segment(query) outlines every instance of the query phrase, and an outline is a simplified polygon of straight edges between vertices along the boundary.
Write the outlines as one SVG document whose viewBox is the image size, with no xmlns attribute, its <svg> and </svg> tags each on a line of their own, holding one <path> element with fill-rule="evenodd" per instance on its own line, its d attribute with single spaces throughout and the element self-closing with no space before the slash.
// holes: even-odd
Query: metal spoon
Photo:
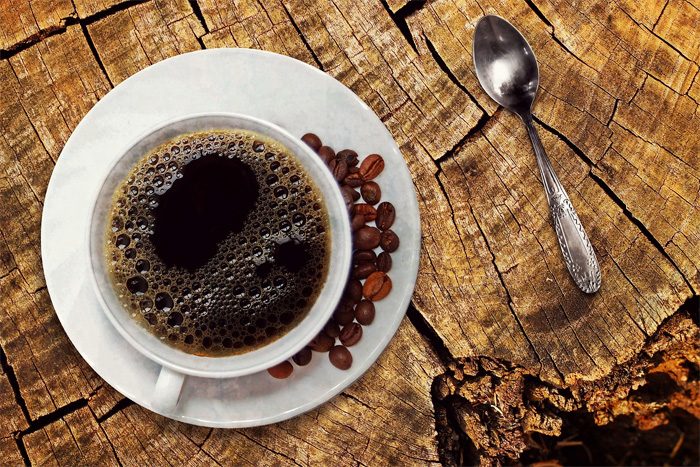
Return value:
<svg viewBox="0 0 700 467">
<path fill-rule="evenodd" d="M 547 156 L 533 124 L 531 109 L 538 87 L 539 77 L 537 61 L 528 43 L 515 27 L 499 16 L 488 15 L 481 18 L 476 26 L 473 47 L 473 58 L 477 76 L 481 85 L 488 95 L 499 104 L 517 114 L 525 124 L 533 146 L 552 216 L 556 233 L 566 265 L 574 281 L 583 292 L 595 293 L 601 285 L 601 273 L 595 253 L 571 202 L 556 174 Z"/>
</svg>

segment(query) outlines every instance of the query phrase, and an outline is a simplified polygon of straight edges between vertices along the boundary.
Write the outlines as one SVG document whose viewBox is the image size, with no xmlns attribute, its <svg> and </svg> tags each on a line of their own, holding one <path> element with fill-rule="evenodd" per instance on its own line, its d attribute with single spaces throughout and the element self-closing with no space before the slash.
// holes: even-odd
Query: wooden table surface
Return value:
<svg viewBox="0 0 700 467">
<path fill-rule="evenodd" d="M 232 464 L 236 463 L 358 465 L 498 462 L 587 459 L 596 463 L 696 459 L 699 407 L 697 297 L 700 286 L 700 76 L 700 5 L 697 0 L 440 0 L 430 1 L 382 0 L 0 0 L 0 410 L 0 458 L 3 464 Z M 349 87 L 375 110 L 397 141 L 413 175 L 422 213 L 422 260 L 414 300 L 394 341 L 366 376 L 320 409 L 275 426 L 241 430 L 212 430 L 173 422 L 139 408 L 104 383 L 78 355 L 55 317 L 42 274 L 39 239 L 42 205 L 49 176 L 66 140 L 85 113 L 114 86 L 141 69 L 164 58 L 205 47 L 253 47 L 286 54 L 320 68 Z M 479 87 L 472 69 L 471 46 L 474 24 L 486 12 L 507 17 L 527 36 L 540 62 L 541 86 L 534 111 L 540 136 L 591 238 L 602 267 L 603 288 L 592 297 L 578 293 L 562 262 L 527 135 L 515 117 L 492 102 Z M 636 433 L 630 444 L 604 449 L 614 430 Z"/>
</svg>

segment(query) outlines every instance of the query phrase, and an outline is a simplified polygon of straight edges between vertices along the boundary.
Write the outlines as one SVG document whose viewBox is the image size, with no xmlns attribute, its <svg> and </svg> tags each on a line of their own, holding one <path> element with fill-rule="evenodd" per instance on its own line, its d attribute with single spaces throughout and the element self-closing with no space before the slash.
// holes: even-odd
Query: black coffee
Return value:
<svg viewBox="0 0 700 467">
<path fill-rule="evenodd" d="M 119 296 L 135 317 L 160 339 L 189 353 L 211 356 L 221 356 L 248 352 L 279 338 L 296 325 L 311 308 L 326 277 L 329 243 L 327 235 L 328 217 L 318 189 L 306 172 L 283 145 L 256 133 L 240 130 L 216 130 L 182 135 L 159 147 L 142 158 L 115 192 L 105 246 L 112 282 Z"/>
</svg>

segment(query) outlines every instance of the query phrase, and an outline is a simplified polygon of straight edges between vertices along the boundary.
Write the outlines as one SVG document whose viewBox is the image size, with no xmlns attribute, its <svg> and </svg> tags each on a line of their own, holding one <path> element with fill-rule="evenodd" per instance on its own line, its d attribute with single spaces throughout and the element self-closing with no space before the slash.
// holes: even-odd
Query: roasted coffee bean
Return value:
<svg viewBox="0 0 700 467">
<path fill-rule="evenodd" d="M 342 298 L 333 315 L 333 318 L 338 324 L 343 325 L 347 324 L 352 321 L 354 317 L 353 310 L 354 305 L 352 301 Z M 363 292 L 364 294 L 364 287 Z"/>
<path fill-rule="evenodd" d="M 315 151 L 318 152 L 322 145 L 320 138 L 316 134 L 310 133 L 306 133 L 308 134 L 303 135 L 301 139 L 304 142 Z"/>
<path fill-rule="evenodd" d="M 400 241 L 398 236 L 391 230 L 386 230 L 382 232 L 380 239 L 380 247 L 386 252 L 392 253 L 398 249 Z"/>
<path fill-rule="evenodd" d="M 292 364 L 288 361 L 284 361 L 272 367 L 267 370 L 269 374 L 275 378 L 280 379 L 284 379 L 290 376 L 293 372 L 293 368 Z"/>
<path fill-rule="evenodd" d="M 346 204 L 346 205 L 351 204 L 354 202 L 352 192 L 356 192 L 350 187 L 346 186 L 342 186 L 340 189 L 343 199 Z"/>
<path fill-rule="evenodd" d="M 356 166 L 359 160 L 358 155 L 354 150 L 348 149 L 343 149 L 337 153 L 337 157 L 344 159 L 349 166 Z"/>
<path fill-rule="evenodd" d="M 343 183 L 351 187 L 356 188 L 361 186 L 364 182 L 363 178 L 359 172 L 354 172 L 350 173 L 343 179 Z"/>
<path fill-rule="evenodd" d="M 319 148 L 317 152 L 320 157 L 328 164 L 336 157 L 335 151 L 330 147 L 324 145 Z"/>
<path fill-rule="evenodd" d="M 389 272 L 392 266 L 392 260 L 391 256 L 388 252 L 384 251 L 377 256 L 376 266 L 378 270 L 382 272 Z M 380 241 L 381 244 L 381 238 Z"/>
<path fill-rule="evenodd" d="M 339 335 L 339 339 L 342 344 L 348 347 L 355 345 L 361 339 L 363 330 L 361 325 L 353 322 L 343 327 Z"/>
<path fill-rule="evenodd" d="M 372 181 L 368 181 L 362 185 L 361 190 L 362 197 L 365 201 L 367 203 L 371 205 L 377 204 L 381 198 L 381 191 L 380 187 L 376 182 Z"/>
<path fill-rule="evenodd" d="M 330 161 L 328 165 L 336 181 L 341 181 L 346 177 L 347 173 L 347 163 L 343 160 L 339 160 L 335 158 Z"/>
<path fill-rule="evenodd" d="M 354 314 L 356 321 L 362 325 L 368 325 L 372 323 L 374 319 L 375 315 L 375 307 L 372 301 L 366 300 L 361 300 L 355 307 Z"/>
<path fill-rule="evenodd" d="M 351 191 L 351 195 L 353 199 L 354 202 L 359 200 L 360 198 L 360 194 L 357 190 L 353 189 Z M 351 188 L 353 187 L 348 187 Z"/>
<path fill-rule="evenodd" d="M 377 271 L 368 276 L 363 286 L 363 296 L 367 299 L 374 301 L 380 300 L 386 297 L 392 289 L 392 283 L 390 277 L 384 272 Z"/>
<path fill-rule="evenodd" d="M 384 160 L 380 155 L 376 154 L 369 154 L 361 163 L 359 172 L 366 181 L 372 180 L 378 176 L 382 172 L 384 168 Z"/>
<path fill-rule="evenodd" d="M 359 167 L 355 166 L 349 166 L 348 169 L 348 173 L 351 174 L 359 173 Z"/>
<path fill-rule="evenodd" d="M 309 347 L 305 347 L 292 357 L 293 361 L 300 366 L 304 366 L 311 362 L 312 356 L 312 352 Z"/>
<path fill-rule="evenodd" d="M 321 331 L 307 346 L 314 351 L 319 352 L 328 352 L 333 346 L 336 340 L 322 332 Z"/>
<path fill-rule="evenodd" d="M 376 223 L 377 227 L 382 230 L 386 230 L 390 228 L 393 224 L 395 219 L 395 209 L 392 203 L 386 202 L 382 202 L 377 206 Z"/>
<path fill-rule="evenodd" d="M 361 263 L 353 268 L 352 273 L 352 277 L 355 279 L 365 279 L 371 274 L 377 271 L 377 267 L 375 263 Z"/>
<path fill-rule="evenodd" d="M 340 328 L 337 322 L 332 318 L 325 324 L 323 332 L 328 336 L 335 339 L 339 336 L 340 332 Z"/>
<path fill-rule="evenodd" d="M 357 250 L 353 253 L 352 260 L 353 266 L 361 263 L 371 262 L 375 262 L 377 258 L 376 253 L 372 250 Z"/>
<path fill-rule="evenodd" d="M 329 356 L 330 362 L 337 368 L 342 370 L 346 370 L 350 368 L 353 360 L 352 355 L 348 349 L 344 346 L 340 345 L 337 345 L 330 349 Z"/>
<path fill-rule="evenodd" d="M 344 291 L 344 297 L 355 303 L 359 302 L 362 298 L 362 285 L 359 280 L 349 279 Z"/>
<path fill-rule="evenodd" d="M 376 248 L 379 244 L 381 234 L 379 230 L 375 227 L 365 226 L 355 232 L 353 236 L 354 246 L 356 249 L 365 250 L 370 250 Z"/>
<path fill-rule="evenodd" d="M 358 230 L 364 226 L 365 225 L 365 221 L 364 216 L 360 214 L 357 214 L 352 217 L 351 222 L 351 228 L 352 232 L 354 232 Z"/>
<path fill-rule="evenodd" d="M 377 210 L 372 206 L 368 204 L 364 203 L 360 203 L 354 205 L 352 209 L 352 215 L 358 214 L 362 214 L 364 216 L 365 222 L 370 222 L 375 220 L 377 216 Z"/>
</svg>

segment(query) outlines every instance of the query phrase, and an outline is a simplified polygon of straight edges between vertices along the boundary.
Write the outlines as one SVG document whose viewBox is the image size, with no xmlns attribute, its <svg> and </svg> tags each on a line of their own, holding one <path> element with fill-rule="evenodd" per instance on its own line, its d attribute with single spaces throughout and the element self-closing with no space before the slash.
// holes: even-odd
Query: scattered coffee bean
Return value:
<svg viewBox="0 0 700 467">
<path fill-rule="evenodd" d="M 304 366 L 311 362 L 312 356 L 312 352 L 309 347 L 305 347 L 292 357 L 293 361 L 300 366 Z"/>
<path fill-rule="evenodd" d="M 375 220 L 377 215 L 377 211 L 373 206 L 364 203 L 354 204 L 352 211 L 353 215 L 357 214 L 361 214 L 364 216 L 365 222 L 370 222 Z"/>
<path fill-rule="evenodd" d="M 339 336 L 340 332 L 340 328 L 337 322 L 336 323 L 332 317 L 325 326 L 323 332 L 328 336 L 335 339 Z"/>
<path fill-rule="evenodd" d="M 328 165 L 336 181 L 341 181 L 346 177 L 348 169 L 347 164 L 344 160 L 339 160 L 335 158 L 330 161 Z"/>
<path fill-rule="evenodd" d="M 377 260 L 376 262 L 378 270 L 382 272 L 389 272 L 392 266 L 392 260 L 391 256 L 387 251 L 383 251 L 377 256 Z M 381 244 L 381 238 L 380 241 Z"/>
<path fill-rule="evenodd" d="M 369 154 L 361 163 L 359 172 L 365 181 L 371 180 L 375 178 L 383 171 L 384 167 L 384 160 L 380 155 L 376 154 Z"/>
<path fill-rule="evenodd" d="M 353 310 L 353 303 L 351 300 L 347 300 L 343 298 L 337 307 L 333 314 L 333 318 L 339 325 L 343 325 L 347 324 L 352 321 L 354 317 Z M 363 289 L 363 295 L 364 293 L 364 287 Z"/>
<path fill-rule="evenodd" d="M 353 266 L 361 263 L 371 262 L 375 262 L 377 258 L 376 253 L 372 250 L 357 250 L 353 253 L 352 260 Z"/>
<path fill-rule="evenodd" d="M 363 331 L 361 325 L 353 322 L 343 327 L 339 335 L 339 339 L 341 343 L 347 347 L 353 346 L 361 339 Z"/>
<path fill-rule="evenodd" d="M 384 272 L 377 271 L 368 276 L 363 286 L 363 295 L 367 300 L 378 301 L 386 297 L 391 290 L 392 284 L 390 277 Z"/>
<path fill-rule="evenodd" d="M 375 227 L 365 226 L 360 229 L 354 233 L 353 239 L 355 248 L 362 250 L 370 250 L 376 248 L 379 244 L 381 234 L 379 230 Z"/>
<path fill-rule="evenodd" d="M 345 187 L 350 188 L 351 188 L 350 192 L 354 202 L 359 200 L 360 198 L 360 193 L 356 190 L 351 187 L 344 185 Z"/>
<path fill-rule="evenodd" d="M 336 340 L 322 332 L 321 331 L 308 345 L 309 348 L 317 352 L 328 352 L 333 346 Z"/>
<path fill-rule="evenodd" d="M 319 148 L 317 152 L 319 156 L 325 160 L 327 164 L 336 157 L 336 154 L 333 148 L 324 145 Z"/>
<path fill-rule="evenodd" d="M 327 165 L 329 165 L 332 160 L 333 160 L 335 156 L 333 152 L 332 148 L 331 148 L 327 146 L 321 146 L 321 148 L 317 152 L 320 159 Z"/>
<path fill-rule="evenodd" d="M 362 298 L 362 283 L 358 280 L 350 279 L 346 286 L 344 293 L 344 297 L 348 298 L 350 300 L 354 303 L 359 302 Z"/>
<path fill-rule="evenodd" d="M 284 361 L 272 367 L 267 370 L 269 374 L 275 378 L 280 379 L 284 379 L 290 376 L 293 372 L 293 368 L 292 364 L 288 361 Z"/>
<path fill-rule="evenodd" d="M 345 347 L 341 345 L 337 345 L 330 349 L 329 358 L 332 364 L 339 369 L 346 370 L 350 368 L 352 364 L 353 359 L 351 354 L 349 350 Z"/>
<path fill-rule="evenodd" d="M 365 221 L 364 216 L 360 214 L 357 214 L 352 217 L 351 222 L 351 228 L 352 232 L 354 232 L 358 230 L 364 226 L 365 225 Z"/>
<path fill-rule="evenodd" d="M 350 309 L 337 312 L 333 315 L 333 317 L 339 325 L 345 325 L 353 321 L 354 315 L 352 308 Z"/>
<path fill-rule="evenodd" d="M 367 203 L 371 205 L 377 204 L 381 198 L 381 191 L 380 187 L 376 182 L 372 181 L 368 181 L 362 185 L 361 190 L 362 197 L 365 201 Z"/>
<path fill-rule="evenodd" d="M 377 271 L 377 267 L 375 263 L 361 263 L 353 268 L 352 273 L 352 277 L 355 279 L 364 279 L 374 272 Z"/>
<path fill-rule="evenodd" d="M 390 228 L 393 224 L 395 219 L 395 209 L 392 203 L 386 202 L 382 202 L 377 206 L 376 223 L 377 227 L 382 230 L 386 230 Z"/>
<path fill-rule="evenodd" d="M 356 166 L 359 160 L 358 155 L 354 150 L 348 149 L 343 149 L 337 153 L 337 157 L 342 158 L 345 160 L 349 167 Z"/>
<path fill-rule="evenodd" d="M 344 201 L 346 205 L 352 205 L 353 201 L 351 192 L 349 191 L 355 191 L 351 188 L 346 186 L 342 186 L 340 190 Z"/>
<path fill-rule="evenodd" d="M 381 234 L 380 241 L 380 247 L 386 252 L 392 253 L 398 249 L 400 241 L 398 236 L 391 230 L 386 230 Z"/>
<path fill-rule="evenodd" d="M 375 315 L 375 307 L 372 301 L 366 300 L 361 300 L 356 306 L 354 311 L 355 319 L 362 325 L 368 325 L 372 323 L 374 319 Z"/>
<path fill-rule="evenodd" d="M 365 279 L 373 272 L 377 271 L 377 267 L 375 262 L 367 262 L 361 263 L 353 266 L 351 277 L 358 280 Z"/>
<path fill-rule="evenodd" d="M 356 188 L 361 186 L 364 182 L 363 178 L 359 172 L 351 172 L 344 178 L 343 183 L 351 187 Z"/>
<path fill-rule="evenodd" d="M 301 139 L 304 142 L 315 151 L 318 152 L 322 144 L 320 138 L 316 134 L 310 133 L 306 133 L 308 134 L 303 135 Z"/>
<path fill-rule="evenodd" d="M 348 173 L 351 174 L 359 173 L 359 167 L 355 166 L 349 166 L 348 169 Z"/>
</svg>

